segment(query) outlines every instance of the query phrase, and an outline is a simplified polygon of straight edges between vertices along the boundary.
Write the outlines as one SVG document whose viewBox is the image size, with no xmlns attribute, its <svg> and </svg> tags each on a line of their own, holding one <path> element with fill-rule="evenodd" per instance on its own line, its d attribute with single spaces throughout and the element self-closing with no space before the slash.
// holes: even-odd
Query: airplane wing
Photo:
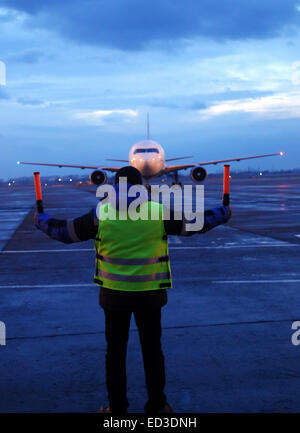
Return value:
<svg viewBox="0 0 300 433">
<path fill-rule="evenodd" d="M 124 162 L 128 163 L 129 161 L 130 160 L 118 159 L 114 159 L 106 158 L 107 161 L 111 161 Z"/>
<path fill-rule="evenodd" d="M 236 161 L 238 162 L 242 160 L 245 160 L 259 158 L 274 156 L 283 156 L 283 152 L 279 152 L 277 153 L 267 154 L 251 156 L 234 158 L 220 160 L 201 162 L 192 164 L 174 165 L 166 166 L 164 170 L 165 173 L 169 173 L 173 171 L 177 171 L 198 166 L 211 165 L 215 165 L 219 163 L 223 163 Z"/>
<path fill-rule="evenodd" d="M 193 158 L 191 157 L 193 156 L 181 156 L 183 157 L 178 157 L 165 159 L 165 161 L 182 160 L 181 159 Z"/>
<path fill-rule="evenodd" d="M 86 165 L 82 165 L 62 164 L 43 163 L 35 162 L 28 162 L 18 161 L 17 164 L 37 165 L 48 166 L 52 166 L 61 168 L 64 167 L 74 168 L 87 169 L 100 169 L 108 171 L 114 172 L 118 171 L 120 167 L 103 167 Z"/>
<path fill-rule="evenodd" d="M 101 166 L 103 167 L 98 167 L 98 168 L 103 170 L 112 172 L 116 172 L 121 168 L 120 166 L 116 167 L 111 167 Z"/>
</svg>

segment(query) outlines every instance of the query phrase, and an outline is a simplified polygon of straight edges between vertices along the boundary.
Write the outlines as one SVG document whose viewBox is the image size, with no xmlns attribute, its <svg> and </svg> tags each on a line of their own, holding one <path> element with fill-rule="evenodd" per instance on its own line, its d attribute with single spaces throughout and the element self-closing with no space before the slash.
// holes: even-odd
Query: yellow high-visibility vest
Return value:
<svg viewBox="0 0 300 433">
<path fill-rule="evenodd" d="M 116 219 L 104 219 L 109 211 L 110 203 L 103 205 L 99 208 L 99 223 L 97 236 L 95 240 L 96 260 L 96 266 L 94 282 L 106 288 L 124 291 L 145 291 L 172 287 L 167 236 L 165 230 L 163 216 L 163 204 L 149 201 L 141 204 L 141 212 L 143 206 L 148 206 L 148 219 L 133 220 L 129 218 L 120 219 L 120 212 L 116 209 Z M 159 219 L 151 219 L 151 213 L 157 215 Z"/>
</svg>

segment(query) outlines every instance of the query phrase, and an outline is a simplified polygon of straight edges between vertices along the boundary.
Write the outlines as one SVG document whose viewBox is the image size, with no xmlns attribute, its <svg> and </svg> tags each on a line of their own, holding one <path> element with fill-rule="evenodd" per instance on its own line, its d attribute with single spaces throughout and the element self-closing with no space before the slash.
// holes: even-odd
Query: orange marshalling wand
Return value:
<svg viewBox="0 0 300 433">
<path fill-rule="evenodd" d="M 44 212 L 43 207 L 42 196 L 40 180 L 40 174 L 39 172 L 34 172 L 33 174 L 34 176 L 34 180 L 36 196 L 36 205 L 37 211 L 38 213 L 42 213 Z"/>
<path fill-rule="evenodd" d="M 230 170 L 230 165 L 224 165 L 223 187 L 223 204 L 224 206 L 228 206 L 230 202 L 229 189 Z"/>
</svg>

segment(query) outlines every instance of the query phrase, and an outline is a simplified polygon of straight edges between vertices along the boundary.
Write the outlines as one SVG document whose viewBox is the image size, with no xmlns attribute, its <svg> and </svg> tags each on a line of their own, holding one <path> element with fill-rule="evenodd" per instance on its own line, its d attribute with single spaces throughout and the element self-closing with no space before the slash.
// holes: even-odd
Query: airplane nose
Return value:
<svg viewBox="0 0 300 433">
<path fill-rule="evenodd" d="M 149 163 L 148 159 L 142 158 L 140 159 L 138 159 L 136 164 L 136 168 L 141 172 L 143 176 L 150 176 L 152 173 L 152 168 L 150 164 Z"/>
<path fill-rule="evenodd" d="M 149 175 L 150 165 L 149 167 L 149 163 L 146 159 L 143 163 L 143 172 L 145 175 Z"/>
<path fill-rule="evenodd" d="M 148 155 L 147 153 L 142 155 L 137 155 L 137 157 L 133 158 L 132 163 L 132 165 L 136 167 L 142 174 L 142 175 L 146 177 L 150 177 L 154 175 L 159 171 L 161 170 L 161 160 L 156 158 L 153 154 L 149 153 Z"/>
<path fill-rule="evenodd" d="M 137 167 L 139 170 L 143 170 L 145 166 L 145 160 L 141 158 L 137 160 Z"/>
<path fill-rule="evenodd" d="M 152 170 L 148 160 L 144 162 L 144 166 L 143 171 L 145 175 L 146 176 L 150 176 L 152 174 Z"/>
</svg>

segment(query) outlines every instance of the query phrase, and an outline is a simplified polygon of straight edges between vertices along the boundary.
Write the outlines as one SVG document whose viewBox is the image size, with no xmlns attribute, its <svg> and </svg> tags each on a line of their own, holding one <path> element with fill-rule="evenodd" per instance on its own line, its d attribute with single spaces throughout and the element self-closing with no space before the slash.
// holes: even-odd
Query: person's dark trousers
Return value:
<svg viewBox="0 0 300 433">
<path fill-rule="evenodd" d="M 126 353 L 130 323 L 131 311 L 121 311 L 104 309 L 105 315 L 107 349 L 106 360 L 106 380 L 109 403 L 112 413 L 125 413 L 129 404 L 127 400 L 126 359 Z M 157 309 L 134 311 L 135 320 L 137 325 L 142 349 L 148 396 L 148 400 L 145 406 L 146 413 L 154 413 L 166 405 L 166 397 L 163 391 L 165 386 L 165 375 L 164 358 L 161 347 L 161 308 Z"/>
</svg>

